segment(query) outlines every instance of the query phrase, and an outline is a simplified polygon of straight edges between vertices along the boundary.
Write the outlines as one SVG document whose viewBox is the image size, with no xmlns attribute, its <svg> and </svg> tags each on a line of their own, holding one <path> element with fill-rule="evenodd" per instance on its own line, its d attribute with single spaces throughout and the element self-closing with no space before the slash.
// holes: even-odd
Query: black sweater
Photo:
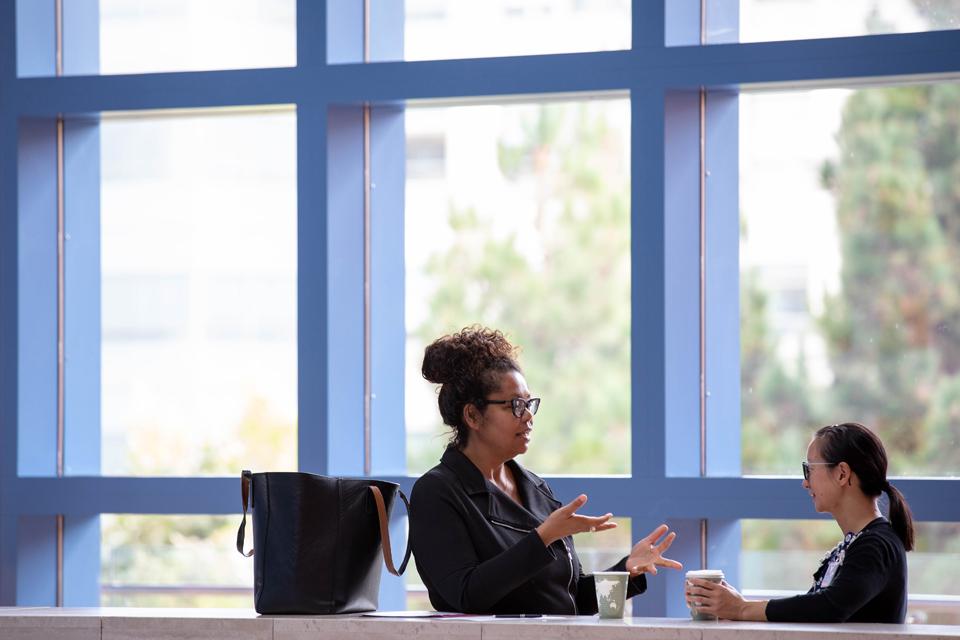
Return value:
<svg viewBox="0 0 960 640">
<path fill-rule="evenodd" d="M 907 603 L 907 566 L 905 548 L 886 518 L 878 518 L 866 526 L 858 537 L 850 543 L 845 552 L 845 557 L 828 587 L 797 596 L 769 601 L 766 607 L 766 615 L 769 621 L 786 622 L 849 622 L 904 623 Z M 826 559 L 813 576 L 817 581 L 827 569 Z"/>
<path fill-rule="evenodd" d="M 485 479 L 469 459 L 456 449 L 448 448 L 439 464 L 419 479 L 412 490 L 410 512 L 410 537 L 417 568 L 428 590 L 431 603 L 437 610 L 481 614 L 504 613 L 533 613 L 563 615 L 597 613 L 594 576 L 584 575 L 571 536 L 545 546 L 535 530 L 552 511 L 561 506 L 546 483 L 511 460 L 507 464 L 512 470 L 523 507 Z M 628 597 L 642 593 L 647 585 L 642 574 L 628 582 Z M 625 571 L 625 558 L 610 570 Z"/>
</svg>

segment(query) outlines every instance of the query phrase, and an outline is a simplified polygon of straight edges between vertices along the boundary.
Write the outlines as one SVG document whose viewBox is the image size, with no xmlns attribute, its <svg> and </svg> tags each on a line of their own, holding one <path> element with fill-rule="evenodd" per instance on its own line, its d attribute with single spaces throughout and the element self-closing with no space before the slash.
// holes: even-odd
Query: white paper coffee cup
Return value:
<svg viewBox="0 0 960 640">
<path fill-rule="evenodd" d="M 691 570 L 686 573 L 686 580 L 689 581 L 693 578 L 711 581 L 720 584 L 724 579 L 724 574 L 722 570 L 712 569 L 705 569 L 701 570 Z M 700 612 L 696 606 L 688 604 L 690 608 L 691 615 L 694 620 L 717 620 L 716 616 Z"/>
</svg>

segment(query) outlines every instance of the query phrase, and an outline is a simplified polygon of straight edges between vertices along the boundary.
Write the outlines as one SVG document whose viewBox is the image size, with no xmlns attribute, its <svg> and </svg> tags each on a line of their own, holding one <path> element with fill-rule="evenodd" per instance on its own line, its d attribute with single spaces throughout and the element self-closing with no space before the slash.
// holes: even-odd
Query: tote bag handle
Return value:
<svg viewBox="0 0 960 640">
<path fill-rule="evenodd" d="M 243 469 L 241 477 L 242 505 L 243 507 L 243 518 L 237 534 L 237 549 L 240 554 L 246 557 L 250 557 L 254 555 L 254 549 L 252 548 L 246 554 L 243 550 L 247 518 L 249 490 L 251 482 L 251 471 Z"/>
<path fill-rule="evenodd" d="M 393 560 L 388 521 L 385 505 L 382 494 L 379 488 L 374 485 L 370 485 L 369 488 L 373 495 L 377 509 L 380 528 L 383 555 L 386 566 L 389 572 L 396 576 L 401 576 L 404 572 L 409 560 L 411 553 L 410 539 L 409 534 L 404 557 L 399 570 L 395 568 Z M 409 502 L 402 490 L 397 490 L 409 514 Z"/>
</svg>

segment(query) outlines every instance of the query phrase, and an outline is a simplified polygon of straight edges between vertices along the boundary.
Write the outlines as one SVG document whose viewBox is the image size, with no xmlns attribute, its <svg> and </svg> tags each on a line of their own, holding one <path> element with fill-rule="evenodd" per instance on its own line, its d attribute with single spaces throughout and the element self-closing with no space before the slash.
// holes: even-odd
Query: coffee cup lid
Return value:
<svg viewBox="0 0 960 640">
<path fill-rule="evenodd" d="M 703 570 L 691 570 L 686 573 L 687 577 L 706 579 L 724 579 L 724 573 L 722 570 L 714 569 L 705 569 Z"/>
</svg>

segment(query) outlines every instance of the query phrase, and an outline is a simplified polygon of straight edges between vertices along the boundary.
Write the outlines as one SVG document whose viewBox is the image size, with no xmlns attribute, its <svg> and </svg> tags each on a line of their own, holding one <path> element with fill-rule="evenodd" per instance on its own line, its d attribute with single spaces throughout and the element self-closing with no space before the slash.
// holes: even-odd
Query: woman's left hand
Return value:
<svg viewBox="0 0 960 640">
<path fill-rule="evenodd" d="M 738 591 L 725 581 L 718 583 L 696 578 L 692 578 L 686 582 L 685 589 L 686 600 L 689 607 L 699 612 L 729 620 L 744 620 L 743 609 L 747 602 Z"/>
<path fill-rule="evenodd" d="M 674 560 L 665 558 L 661 555 L 670 547 L 676 536 L 676 532 L 670 532 L 659 543 L 655 542 L 669 531 L 668 525 L 662 524 L 647 536 L 635 544 L 626 560 L 626 566 L 632 577 L 644 572 L 656 575 L 658 566 L 681 570 L 682 564 Z"/>
</svg>

